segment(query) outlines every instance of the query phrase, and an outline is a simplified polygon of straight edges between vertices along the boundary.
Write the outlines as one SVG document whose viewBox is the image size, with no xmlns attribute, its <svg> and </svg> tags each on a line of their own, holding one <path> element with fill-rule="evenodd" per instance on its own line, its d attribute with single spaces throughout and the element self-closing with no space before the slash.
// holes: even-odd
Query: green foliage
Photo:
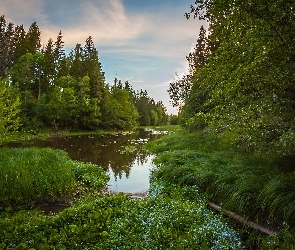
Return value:
<svg viewBox="0 0 295 250">
<path fill-rule="evenodd" d="M 111 88 L 106 84 L 97 49 L 95 48 L 91 35 L 85 41 L 85 45 L 77 44 L 67 56 L 64 50 L 63 34 L 59 32 L 55 42 L 50 38 L 45 47 L 41 50 L 40 37 L 40 31 L 35 21 L 26 33 L 22 25 L 13 29 L 13 23 L 6 23 L 4 16 L 0 16 L 0 62 L 0 76 L 9 78 L 9 85 L 20 89 L 20 121 L 24 130 L 38 130 L 46 128 L 61 129 L 72 129 L 95 130 L 102 127 L 106 128 L 127 129 L 133 128 L 139 123 L 143 125 L 165 125 L 168 120 L 165 107 L 161 101 L 156 103 L 148 96 L 146 91 L 135 92 L 127 80 L 123 86 L 121 80 L 115 79 L 115 85 Z"/>
<path fill-rule="evenodd" d="M 6 206 L 11 205 L 15 206 L 22 205 L 26 205 L 30 203 L 47 200 L 54 200 L 69 194 L 75 189 L 75 176 L 73 170 L 73 163 L 65 152 L 46 148 L 42 149 L 30 148 L 17 149 L 3 148 L 0 151 L 0 166 L 1 170 L 0 181 L 1 188 L 0 195 L 0 200 L 1 206 Z"/>
<path fill-rule="evenodd" d="M 109 177 L 101 168 L 94 164 L 88 163 L 78 163 L 77 161 L 76 165 L 77 164 L 74 169 L 76 180 L 86 186 L 90 186 L 88 187 L 93 188 L 96 190 L 99 190 L 103 188 L 108 181 Z"/>
<path fill-rule="evenodd" d="M 3 232 L 0 236 L 1 243 L 9 249 L 18 247 L 33 248 L 79 249 L 83 248 L 94 249 L 198 249 L 202 246 L 212 249 L 242 249 L 238 235 L 219 218 L 206 208 L 206 204 L 195 188 L 189 188 L 181 189 L 176 186 L 164 186 L 153 181 L 151 193 L 151 197 L 144 200 L 131 200 L 121 195 L 112 196 L 103 198 L 95 197 L 77 200 L 73 206 L 54 216 L 43 216 L 34 211 L 28 212 L 23 211 L 13 214 L 1 214 L 7 218 L 0 220 L 0 227 Z"/>
<path fill-rule="evenodd" d="M 158 154 L 155 163 L 160 166 L 159 170 L 155 173 L 156 177 L 169 183 L 179 184 L 183 186 L 188 186 L 197 185 L 201 192 L 203 192 L 214 202 L 223 204 L 223 207 L 254 220 L 265 221 L 281 226 L 283 221 L 289 225 L 294 226 L 293 218 L 295 214 L 295 208 L 294 204 L 295 196 L 292 186 L 295 180 L 294 171 L 294 157 L 283 158 L 279 161 L 274 157 L 266 160 L 261 156 L 248 155 L 230 145 L 225 145 L 229 140 L 226 138 L 232 134 L 227 134 L 222 137 L 218 134 L 214 135 L 200 132 L 187 134 L 183 133 L 177 133 L 160 139 L 147 145 L 149 149 Z"/>
<path fill-rule="evenodd" d="M 1 189 L 0 194 L 0 203 L 3 208 L 10 206 L 25 206 L 31 204 L 59 200 L 66 196 L 71 196 L 76 189 L 85 187 L 92 190 L 99 190 L 105 186 L 109 178 L 107 174 L 101 168 L 96 165 L 83 163 L 72 161 L 64 151 L 47 148 L 42 149 L 32 148 L 2 148 L 0 151 L 0 185 Z"/>
<path fill-rule="evenodd" d="M 127 199 L 122 196 L 114 196 L 101 199 L 99 198 L 93 198 L 85 202 L 78 202 L 70 208 L 66 209 L 55 216 L 44 216 L 39 213 L 32 211 L 21 211 L 11 215 L 2 213 L 0 221 L 0 227 L 1 231 L 0 240 L 1 244 L 7 249 L 77 249 L 87 248 L 90 249 L 97 249 L 96 245 L 106 238 L 108 238 L 108 228 L 114 217 L 119 217 L 123 215 L 122 203 Z"/>
<path fill-rule="evenodd" d="M 130 97 L 128 91 L 115 87 L 114 86 L 111 93 L 110 100 L 106 103 L 105 112 L 104 124 L 108 126 L 109 127 L 123 129 L 129 129 L 135 127 L 137 124 L 138 117 L 138 113 L 134 104 L 129 101 Z"/>
<path fill-rule="evenodd" d="M 16 89 L 9 86 L 8 85 L 6 81 L 0 78 L 0 143 L 1 143 L 6 135 L 7 132 L 10 132 L 15 130 L 20 126 L 19 122 L 20 102 L 18 93 Z"/>
<path fill-rule="evenodd" d="M 200 249 L 201 246 L 211 249 L 218 249 L 222 248 L 231 249 L 243 249 L 237 234 L 210 211 L 206 207 L 206 203 L 195 188 L 186 188 L 182 189 L 174 185 L 162 185 L 164 184 L 153 179 L 150 194 L 151 197 L 144 200 L 136 201 L 125 201 L 125 215 L 117 219 L 110 225 L 109 238 L 104 246 L 104 249 L 113 249 L 114 245 L 118 249 Z"/>
<path fill-rule="evenodd" d="M 199 49 L 194 52 L 192 59 L 197 59 L 197 69 L 194 60 L 189 61 L 194 70 L 190 78 L 192 86 L 189 95 L 185 100 L 185 105 L 182 111 L 183 124 L 196 122 L 195 115 L 201 113 L 205 114 L 206 122 L 213 133 L 227 130 L 235 132 L 236 137 L 231 141 L 247 150 L 272 154 L 294 155 L 293 139 L 294 129 L 294 79 L 294 45 L 294 41 L 289 32 L 293 29 L 294 17 L 293 1 L 284 4 L 279 0 L 268 2 L 259 1 L 255 2 L 215 0 L 211 1 L 204 0 L 195 2 L 190 8 L 195 17 L 208 20 L 210 27 L 206 37 L 204 32 L 200 31 L 200 35 L 205 44 L 197 44 Z M 204 56 L 205 63 L 201 63 Z M 197 130 L 199 126 L 192 127 Z"/>
<path fill-rule="evenodd" d="M 138 121 L 140 126 L 151 126 L 166 125 L 168 121 L 168 117 L 166 109 L 162 102 L 160 101 L 156 103 L 153 99 L 149 97 L 147 91 L 142 90 L 136 93 L 133 93 L 134 97 L 134 101 L 138 112 L 139 113 L 139 117 Z"/>
</svg>

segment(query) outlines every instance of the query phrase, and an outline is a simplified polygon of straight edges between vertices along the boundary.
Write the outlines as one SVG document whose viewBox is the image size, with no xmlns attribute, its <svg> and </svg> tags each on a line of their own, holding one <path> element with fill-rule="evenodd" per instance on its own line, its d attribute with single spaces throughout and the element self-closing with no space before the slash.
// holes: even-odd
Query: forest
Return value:
<svg viewBox="0 0 295 250">
<path fill-rule="evenodd" d="M 130 129 L 138 125 L 145 126 L 166 124 L 169 118 L 165 107 L 161 101 L 155 102 L 148 94 L 146 90 L 135 91 L 128 81 L 123 82 L 115 77 L 113 85 L 106 83 L 98 53 L 91 36 L 86 39 L 84 45 L 78 44 L 67 55 L 64 46 L 62 32 L 60 31 L 55 41 L 50 38 L 45 46 L 41 46 L 41 32 L 36 22 L 32 23 L 26 32 L 24 26 L 6 22 L 5 17 L 0 16 L 0 89 L 1 95 L 0 100 L 1 116 L 0 129 L 9 131 L 19 128 L 25 131 L 37 132 L 41 129 L 47 128 L 57 130 L 94 130 L 99 128 L 106 129 Z"/>
</svg>

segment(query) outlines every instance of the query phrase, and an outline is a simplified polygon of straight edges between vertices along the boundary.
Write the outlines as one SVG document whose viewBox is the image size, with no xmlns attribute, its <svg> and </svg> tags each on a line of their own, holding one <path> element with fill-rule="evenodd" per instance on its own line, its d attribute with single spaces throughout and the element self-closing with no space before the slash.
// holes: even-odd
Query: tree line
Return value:
<svg viewBox="0 0 295 250">
<path fill-rule="evenodd" d="M 84 45 L 78 44 L 66 55 L 62 33 L 60 30 L 55 42 L 50 38 L 45 46 L 41 46 L 41 32 L 36 22 L 32 23 L 27 32 L 22 25 L 15 25 L 11 22 L 7 23 L 4 16 L 0 16 L 0 92 L 4 94 L 0 96 L 1 118 L 0 126 L 2 130 L 17 127 L 27 130 L 35 130 L 44 128 L 65 129 L 87 129 L 107 128 L 128 129 L 138 125 L 162 125 L 167 123 L 169 118 L 165 107 L 162 102 L 155 102 L 144 90 L 134 91 L 128 81 L 124 83 L 116 78 L 112 86 L 106 83 L 102 66 L 99 60 L 98 52 L 91 36 L 87 38 Z"/>
<path fill-rule="evenodd" d="M 295 154 L 295 48 L 294 29 L 295 17 L 294 0 L 288 2 L 279 0 L 265 1 L 252 1 L 198 0 L 191 7 L 191 11 L 185 14 L 187 18 L 192 17 L 207 21 L 209 28 L 201 27 L 195 49 L 187 57 L 190 67 L 190 73 L 172 82 L 168 91 L 170 95 L 173 105 L 179 107 L 180 113 L 180 123 L 190 130 L 206 129 L 204 131 L 221 134 L 229 142 L 249 151 L 264 153 L 274 153 L 291 156 Z"/>
</svg>

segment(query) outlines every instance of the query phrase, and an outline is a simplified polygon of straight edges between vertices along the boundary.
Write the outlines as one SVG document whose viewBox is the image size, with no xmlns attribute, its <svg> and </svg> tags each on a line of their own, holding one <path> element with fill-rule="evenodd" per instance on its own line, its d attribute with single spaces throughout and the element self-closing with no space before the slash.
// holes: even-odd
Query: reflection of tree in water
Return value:
<svg viewBox="0 0 295 250">
<path fill-rule="evenodd" d="M 109 168 L 113 171 L 115 178 L 119 177 L 121 180 L 123 173 L 123 171 L 126 175 L 126 178 L 128 178 L 130 174 L 132 165 L 133 162 L 136 157 L 136 153 L 134 152 L 126 154 L 120 154 L 113 160 L 109 162 Z"/>
<path fill-rule="evenodd" d="M 62 149 L 66 151 L 72 159 L 87 162 L 91 162 L 97 164 L 107 171 L 111 169 L 114 173 L 116 180 L 119 176 L 120 180 L 125 173 L 127 179 L 128 178 L 132 170 L 133 163 L 137 163 L 139 165 L 146 163 L 150 154 L 141 147 L 148 141 L 157 139 L 161 137 L 161 134 L 154 134 L 150 131 L 138 130 L 134 133 L 122 134 L 100 135 L 72 136 L 73 137 L 64 137 L 50 138 L 47 140 L 35 141 L 28 146 L 42 147 L 50 147 L 58 149 Z M 130 152 L 125 152 L 126 146 L 135 146 L 137 150 Z M 20 146 L 27 146 L 29 145 L 17 145 Z"/>
<path fill-rule="evenodd" d="M 109 169 L 111 169 L 114 174 L 115 180 L 120 179 L 121 179 L 124 173 L 125 173 L 127 179 L 128 179 L 132 168 L 134 163 L 137 163 L 138 165 L 142 165 L 147 162 L 150 155 L 147 151 L 142 148 L 143 144 L 144 144 L 148 141 L 153 140 L 158 138 L 163 135 L 156 134 L 158 135 L 153 135 L 149 132 L 141 130 L 134 134 L 130 137 L 128 139 L 125 143 L 123 148 L 127 146 L 136 146 L 137 148 L 136 150 L 132 152 L 128 152 L 121 154 L 117 154 L 115 158 L 114 159 L 109 161 L 109 166 L 108 164 Z"/>
<path fill-rule="evenodd" d="M 142 165 L 146 163 L 147 163 L 148 159 L 148 158 L 151 154 L 149 153 L 145 150 L 140 150 L 140 153 L 137 154 L 136 161 L 138 165 Z"/>
</svg>

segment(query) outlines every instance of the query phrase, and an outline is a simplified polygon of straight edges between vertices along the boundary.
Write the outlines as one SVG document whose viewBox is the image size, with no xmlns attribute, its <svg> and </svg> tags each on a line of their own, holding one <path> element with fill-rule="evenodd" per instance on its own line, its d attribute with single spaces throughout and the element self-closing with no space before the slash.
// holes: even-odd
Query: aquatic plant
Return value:
<svg viewBox="0 0 295 250">
<path fill-rule="evenodd" d="M 106 249 L 242 249 L 242 245 L 237 233 L 227 225 L 225 221 L 211 212 L 206 206 L 206 202 L 201 196 L 195 187 L 180 188 L 177 186 L 153 181 L 151 185 L 150 197 L 146 199 L 138 201 L 126 200 L 126 207 L 127 209 L 123 217 L 117 218 L 109 226 L 109 238 L 105 244 Z"/>
<path fill-rule="evenodd" d="M 226 224 L 224 220 L 214 214 L 206 208 L 205 202 L 194 187 L 182 189 L 174 185 L 164 186 L 153 183 L 151 192 L 153 193 L 152 197 L 140 200 L 133 200 L 121 195 L 105 197 L 94 196 L 80 199 L 75 202 L 72 207 L 66 209 L 55 216 L 45 216 L 36 211 L 22 211 L 15 213 L 0 214 L 0 241 L 3 248 L 12 249 L 23 248 L 52 249 L 156 249 L 243 249 L 237 233 Z"/>
</svg>

